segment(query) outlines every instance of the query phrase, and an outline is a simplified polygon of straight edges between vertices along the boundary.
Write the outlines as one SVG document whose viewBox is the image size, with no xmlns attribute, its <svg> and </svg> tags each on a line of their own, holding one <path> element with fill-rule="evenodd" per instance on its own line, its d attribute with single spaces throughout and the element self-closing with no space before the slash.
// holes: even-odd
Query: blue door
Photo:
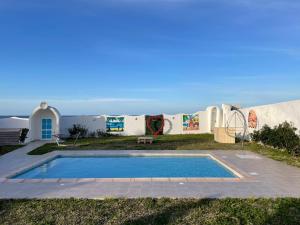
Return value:
<svg viewBox="0 0 300 225">
<path fill-rule="evenodd" d="M 52 119 L 42 119 L 42 140 L 51 140 L 52 138 Z"/>
</svg>

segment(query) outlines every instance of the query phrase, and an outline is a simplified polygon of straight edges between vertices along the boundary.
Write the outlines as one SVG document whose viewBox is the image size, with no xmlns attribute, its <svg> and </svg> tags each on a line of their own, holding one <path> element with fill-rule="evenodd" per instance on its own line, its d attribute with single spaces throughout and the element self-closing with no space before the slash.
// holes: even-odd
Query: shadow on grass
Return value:
<svg viewBox="0 0 300 225">
<path fill-rule="evenodd" d="M 77 199 L 11 200 L 0 200 L 0 224 L 85 224 L 107 224 L 140 225 L 185 224 L 197 224 L 238 225 L 242 224 L 269 225 L 298 225 L 300 220 L 300 199 L 285 198 L 273 199 L 202 199 L 198 200 L 192 199 L 149 199 L 107 199 L 103 201 L 82 199 Z"/>
<path fill-rule="evenodd" d="M 215 200 L 211 199 L 205 199 L 201 200 L 193 200 L 186 202 L 179 202 L 176 204 L 171 204 L 171 205 L 164 208 L 160 211 L 158 212 L 156 211 L 149 214 L 134 218 L 130 218 L 121 225 L 156 225 L 173 224 L 177 224 L 176 219 L 184 217 L 184 216 L 194 209 L 199 207 L 200 204 L 203 208 L 203 206 L 208 206 L 212 202 Z"/>
<path fill-rule="evenodd" d="M 274 213 L 265 220 L 264 224 L 279 225 L 299 225 L 300 223 L 300 200 L 296 201 L 292 201 L 291 199 L 287 198 L 285 199 L 280 199 L 280 201 L 276 207 L 275 213 Z"/>
</svg>

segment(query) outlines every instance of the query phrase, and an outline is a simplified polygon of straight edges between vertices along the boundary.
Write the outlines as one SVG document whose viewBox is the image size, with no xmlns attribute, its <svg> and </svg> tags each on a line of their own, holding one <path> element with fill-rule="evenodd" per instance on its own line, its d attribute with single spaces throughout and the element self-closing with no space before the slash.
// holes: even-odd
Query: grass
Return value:
<svg viewBox="0 0 300 225">
<path fill-rule="evenodd" d="M 148 144 L 137 144 L 137 136 L 118 136 L 95 138 L 89 138 L 79 139 L 77 143 L 80 146 L 72 146 L 74 140 L 69 139 L 63 144 L 71 146 L 65 146 L 59 147 L 55 144 L 47 144 L 29 153 L 30 154 L 35 155 L 44 154 L 56 150 L 66 150 L 70 149 L 77 150 L 182 150 L 205 149 L 242 149 L 240 144 L 233 145 L 229 144 L 221 144 L 214 142 L 214 137 L 210 134 L 198 134 L 194 135 L 170 135 L 158 136 L 152 145 Z"/>
<path fill-rule="evenodd" d="M 284 162 L 288 164 L 293 166 L 300 167 L 300 157 L 298 156 L 293 156 L 286 151 L 284 150 L 275 149 L 270 147 L 266 147 L 258 144 L 251 143 L 250 145 L 249 143 L 249 150 L 256 153 L 260 154 L 275 160 Z"/>
<path fill-rule="evenodd" d="M 245 224 L 251 224 L 260 225 L 264 224 L 275 225 L 288 225 L 299 224 L 300 218 L 300 199 L 283 198 L 273 199 L 204 199 L 200 200 L 186 199 L 118 199 L 96 200 L 71 199 L 25 200 L 0 200 L 0 224 L 6 225 L 15 224 L 74 224 L 78 225 L 83 224 L 105 224 L 140 225 L 151 224 L 155 225 L 168 224 L 214 224 L 219 225 L 226 224 L 230 225 Z"/>
<path fill-rule="evenodd" d="M 73 140 L 67 140 L 64 144 L 68 146 L 59 147 L 55 144 L 46 144 L 28 153 L 31 155 L 39 155 L 58 150 L 107 150 L 241 150 L 242 148 L 241 143 L 233 144 L 223 144 L 215 142 L 212 134 L 193 134 L 191 135 L 165 135 L 157 137 L 152 145 L 146 144 L 136 144 L 137 137 L 133 136 L 118 136 L 98 138 L 90 138 L 78 139 L 77 146 L 73 146 Z M 294 157 L 286 152 L 252 143 L 245 143 L 244 149 L 258 153 L 279 161 L 283 161 L 291 165 L 300 167 L 300 157 Z"/>
<path fill-rule="evenodd" d="M 5 146 L 0 146 L 0 156 L 15 150 L 23 146 L 21 145 L 7 145 Z"/>
</svg>

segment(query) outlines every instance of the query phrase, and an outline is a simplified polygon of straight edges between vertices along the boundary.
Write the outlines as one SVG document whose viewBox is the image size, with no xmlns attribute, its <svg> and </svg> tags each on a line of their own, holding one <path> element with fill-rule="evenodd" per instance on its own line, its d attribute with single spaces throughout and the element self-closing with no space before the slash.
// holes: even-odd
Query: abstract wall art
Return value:
<svg viewBox="0 0 300 225">
<path fill-rule="evenodd" d="M 199 115 L 197 114 L 184 114 L 183 117 L 183 130 L 186 131 L 199 130 Z"/>
<path fill-rule="evenodd" d="M 253 129 L 257 128 L 258 123 L 258 119 L 255 111 L 254 110 L 250 110 L 249 112 L 248 119 L 248 126 L 249 128 L 253 128 Z"/>
</svg>

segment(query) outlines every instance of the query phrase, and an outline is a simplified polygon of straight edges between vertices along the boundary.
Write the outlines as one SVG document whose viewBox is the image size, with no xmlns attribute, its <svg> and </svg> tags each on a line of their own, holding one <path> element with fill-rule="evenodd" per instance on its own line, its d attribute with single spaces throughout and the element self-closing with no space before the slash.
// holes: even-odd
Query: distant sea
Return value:
<svg viewBox="0 0 300 225">
<path fill-rule="evenodd" d="M 26 116 L 22 115 L 24 116 L 20 115 L 22 116 L 18 115 L 0 115 L 0 119 L 12 117 L 26 118 L 29 118 L 29 116 L 28 116 L 24 115 Z"/>
<path fill-rule="evenodd" d="M 22 116 L 18 115 L 0 115 L 0 119 L 12 117 L 27 118 L 31 117 L 28 115 L 20 115 Z M 78 116 L 82 116 L 80 115 L 62 115 L 62 117 L 69 117 Z M 98 115 L 81 115 L 84 116 L 100 116 Z M 109 115 L 112 116 L 121 116 L 119 115 Z M 137 115 L 129 115 L 132 116 L 139 116 Z"/>
</svg>

